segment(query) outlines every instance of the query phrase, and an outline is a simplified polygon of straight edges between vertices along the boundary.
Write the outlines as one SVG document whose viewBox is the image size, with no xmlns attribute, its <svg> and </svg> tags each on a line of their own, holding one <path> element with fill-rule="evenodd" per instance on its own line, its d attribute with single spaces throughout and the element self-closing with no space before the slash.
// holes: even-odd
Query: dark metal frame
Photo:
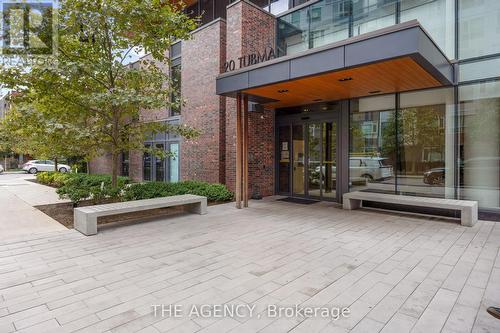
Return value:
<svg viewBox="0 0 500 333">
<path fill-rule="evenodd" d="M 323 111 L 311 112 L 304 112 L 290 115 L 276 116 L 275 121 L 275 180 L 275 193 L 283 195 L 305 198 L 318 199 L 326 201 L 334 201 L 341 202 L 342 195 L 345 187 L 342 183 L 342 178 L 344 166 L 342 148 L 345 141 L 345 137 L 343 137 L 345 126 L 342 126 L 343 115 L 346 101 L 341 101 L 339 112 L 327 112 Z M 325 122 L 331 122 L 336 124 L 336 163 L 337 167 L 336 176 L 336 197 L 333 199 L 322 197 L 313 197 L 308 195 L 308 187 L 309 171 L 305 164 L 304 169 L 304 195 L 298 195 L 293 193 L 293 158 L 294 154 L 293 147 L 293 125 L 299 125 L 304 126 L 304 161 L 309 161 L 309 134 L 307 130 L 307 125 L 312 124 L 324 123 Z M 280 157 L 279 155 L 281 150 L 279 146 L 279 127 L 289 126 L 290 130 L 290 138 L 289 136 L 290 148 L 289 192 L 279 192 L 279 163 Z M 322 151 L 322 140 L 320 150 Z M 323 190 L 321 182 L 320 189 Z"/>
</svg>

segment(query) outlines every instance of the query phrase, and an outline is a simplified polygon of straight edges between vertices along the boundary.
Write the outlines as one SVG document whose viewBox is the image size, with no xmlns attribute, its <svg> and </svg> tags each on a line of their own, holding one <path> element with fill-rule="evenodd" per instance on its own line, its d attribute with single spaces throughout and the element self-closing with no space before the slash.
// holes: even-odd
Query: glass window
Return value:
<svg viewBox="0 0 500 333">
<path fill-rule="evenodd" d="M 395 24 L 396 20 L 396 4 L 397 0 L 368 0 L 364 1 L 354 0 L 352 4 L 353 36 L 355 36 L 379 29 L 390 26 Z M 342 1 L 337 3 L 348 16 L 348 5 L 349 1 Z"/>
<path fill-rule="evenodd" d="M 201 25 L 211 22 L 214 18 L 214 1 L 212 0 L 199 0 L 200 5 Z"/>
<path fill-rule="evenodd" d="M 455 110 L 453 89 L 445 88 L 406 93 L 400 94 L 400 109 L 398 113 L 398 129 L 399 159 L 397 176 L 398 192 L 412 195 L 454 198 L 454 136 L 454 118 Z"/>
<path fill-rule="evenodd" d="M 148 152 L 144 152 L 143 157 L 143 180 L 146 181 L 150 181 L 151 179 L 151 169 L 152 155 Z M 147 144 L 145 145 L 146 149 L 150 149 L 151 145 Z"/>
<path fill-rule="evenodd" d="M 174 155 L 169 158 L 169 181 L 172 182 L 178 182 L 179 180 L 179 158 L 180 160 L 179 151 L 179 144 L 177 143 L 171 143 L 170 146 L 170 152 Z"/>
<path fill-rule="evenodd" d="M 459 87 L 460 111 L 460 188 L 459 197 L 462 199 L 475 200 L 479 202 L 479 207 L 500 209 L 500 81 L 491 82 L 469 85 Z"/>
<path fill-rule="evenodd" d="M 269 11 L 269 0 L 249 0 L 253 3 L 259 7 L 265 9 L 263 10 Z"/>
<path fill-rule="evenodd" d="M 178 64 L 171 67 L 171 76 L 172 84 L 171 103 L 172 101 L 171 110 L 171 116 L 176 116 L 181 114 L 181 105 L 182 101 L 181 94 L 181 64 Z"/>
<path fill-rule="evenodd" d="M 121 157 L 122 157 L 121 161 L 122 166 L 121 175 L 124 176 L 128 177 L 129 175 L 129 152 L 123 152 Z"/>
<path fill-rule="evenodd" d="M 278 19 L 278 55 L 293 54 L 309 49 L 309 31 L 308 8 L 304 8 L 284 16 Z"/>
<path fill-rule="evenodd" d="M 230 3 L 232 1 L 228 0 L 215 0 L 215 13 L 214 18 L 218 18 L 220 17 L 225 19 L 226 17 L 226 8 Z"/>
<path fill-rule="evenodd" d="M 170 47 L 170 54 L 169 54 L 171 59 L 177 58 L 177 57 L 181 56 L 182 48 L 182 42 L 178 42 L 174 44 Z"/>
<path fill-rule="evenodd" d="M 496 59 L 491 59 L 469 63 L 459 64 L 459 78 L 461 82 L 467 81 L 478 80 L 487 78 L 491 78 L 500 77 L 500 58 L 494 58 Z"/>
<path fill-rule="evenodd" d="M 379 96 L 356 99 L 351 101 L 350 130 L 349 165 L 349 182 L 351 191 L 378 191 L 390 193 L 395 193 L 395 184 L 393 170 L 396 159 L 395 95 Z"/>
<path fill-rule="evenodd" d="M 344 11 L 344 7 L 339 5 L 339 1 L 325 0 L 310 6 L 310 48 L 314 48 L 334 42 L 345 39 L 349 37 L 349 14 Z M 345 1 L 341 1 L 343 4 Z"/>
<path fill-rule="evenodd" d="M 272 14 L 277 15 L 286 11 L 289 9 L 289 0 L 271 0 L 270 11 Z"/>
<path fill-rule="evenodd" d="M 481 56 L 500 52 L 500 1 L 496 0 L 459 0 L 458 6 L 459 10 L 459 58 L 463 59 Z"/>
<path fill-rule="evenodd" d="M 195 3 L 190 6 L 185 8 L 185 12 L 189 17 L 194 18 L 198 17 L 199 15 L 198 2 L 196 1 Z"/>
<path fill-rule="evenodd" d="M 401 0 L 401 22 L 417 19 L 419 22 L 450 60 L 455 58 L 455 0 Z"/>
<path fill-rule="evenodd" d="M 154 158 L 155 162 L 155 181 L 161 181 L 161 182 L 165 181 L 165 160 L 159 157 L 155 156 Z M 165 149 L 165 145 L 163 144 L 156 144 L 156 149 L 159 151 L 164 151 Z"/>
</svg>

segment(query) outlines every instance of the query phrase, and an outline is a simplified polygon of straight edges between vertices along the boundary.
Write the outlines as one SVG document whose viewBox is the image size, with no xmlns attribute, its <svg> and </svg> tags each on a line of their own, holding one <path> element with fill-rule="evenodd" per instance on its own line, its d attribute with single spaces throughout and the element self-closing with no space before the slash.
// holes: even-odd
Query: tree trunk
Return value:
<svg viewBox="0 0 500 333">
<path fill-rule="evenodd" d="M 54 159 L 54 164 L 55 170 L 53 171 L 57 172 L 58 170 L 58 159 L 56 156 Z"/>
</svg>

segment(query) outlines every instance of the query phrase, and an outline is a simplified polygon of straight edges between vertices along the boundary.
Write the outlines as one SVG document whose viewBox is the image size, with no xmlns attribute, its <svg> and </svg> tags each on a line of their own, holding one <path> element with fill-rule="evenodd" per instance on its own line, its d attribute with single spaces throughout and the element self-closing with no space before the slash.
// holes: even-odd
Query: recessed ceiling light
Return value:
<svg viewBox="0 0 500 333">
<path fill-rule="evenodd" d="M 324 99 L 315 99 L 312 101 L 317 102 L 319 102 L 323 100 Z"/>
<path fill-rule="evenodd" d="M 288 89 L 282 89 L 278 90 L 278 93 L 285 93 L 289 91 Z"/>
<path fill-rule="evenodd" d="M 379 90 L 373 90 L 375 91 L 370 91 L 369 94 L 376 94 L 382 92 Z"/>
<path fill-rule="evenodd" d="M 352 80 L 352 77 L 344 77 L 346 78 L 342 78 L 337 81 L 343 82 Z"/>
</svg>

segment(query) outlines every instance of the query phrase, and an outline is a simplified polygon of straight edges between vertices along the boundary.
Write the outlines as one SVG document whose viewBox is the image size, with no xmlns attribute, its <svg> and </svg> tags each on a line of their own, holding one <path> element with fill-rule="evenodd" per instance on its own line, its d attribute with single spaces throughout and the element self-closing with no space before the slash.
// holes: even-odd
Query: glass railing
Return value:
<svg viewBox="0 0 500 333">
<path fill-rule="evenodd" d="M 444 50 L 450 59 L 454 57 L 453 48 L 454 22 L 453 18 L 454 8 L 453 2 L 448 0 L 322 0 L 279 17 L 277 25 L 277 47 L 279 56 L 294 54 L 309 49 L 325 45 L 396 24 L 398 19 L 402 22 L 417 19 L 431 35 L 439 46 Z"/>
</svg>

